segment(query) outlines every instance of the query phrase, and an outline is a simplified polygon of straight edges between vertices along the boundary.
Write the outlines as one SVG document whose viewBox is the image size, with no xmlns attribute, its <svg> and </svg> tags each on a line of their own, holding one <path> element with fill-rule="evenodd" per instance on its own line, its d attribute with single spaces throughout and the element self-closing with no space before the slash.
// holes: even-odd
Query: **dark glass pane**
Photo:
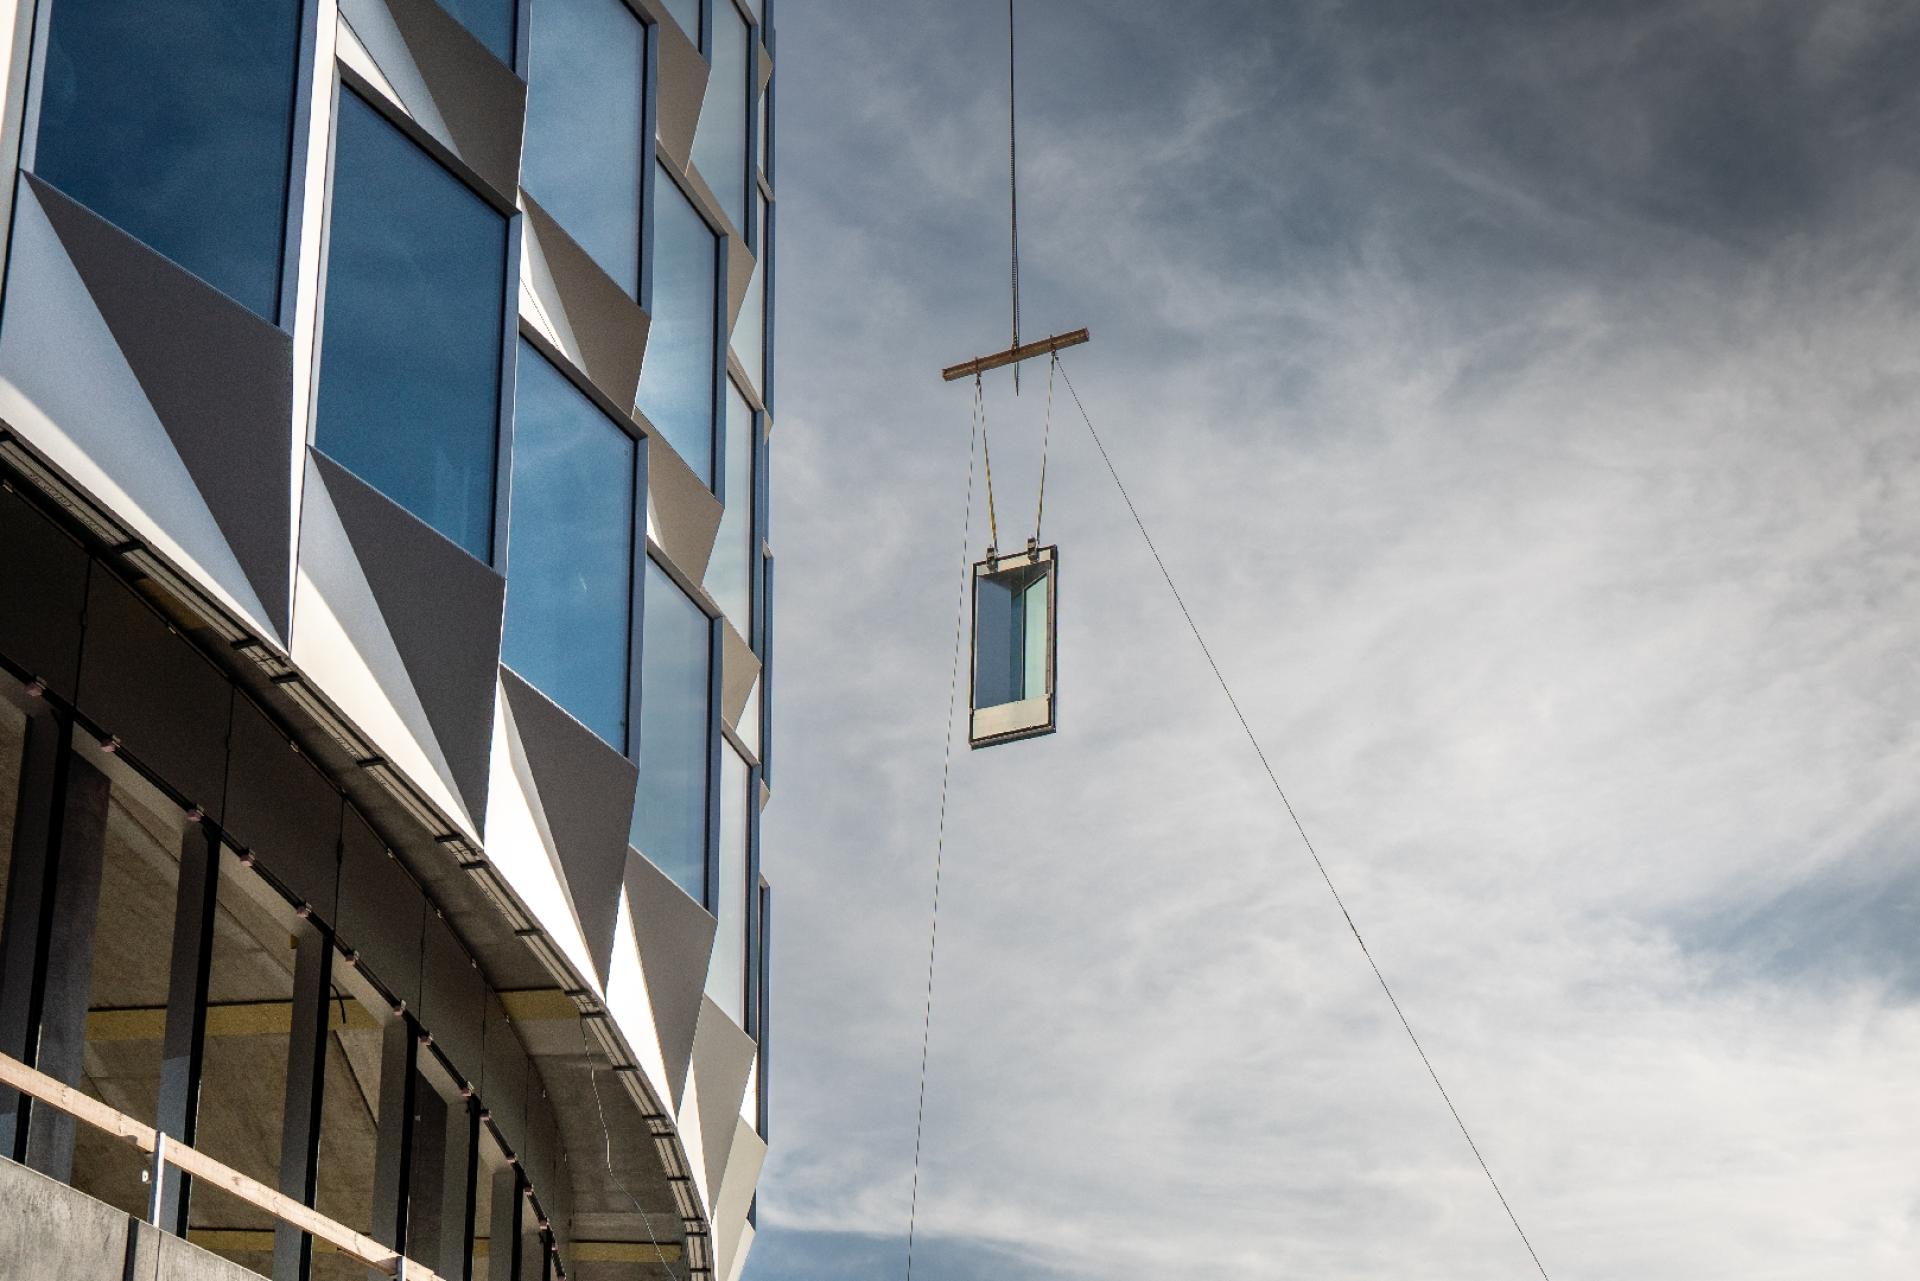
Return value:
<svg viewBox="0 0 1920 1281">
<path fill-rule="evenodd" d="M 703 584 L 743 637 L 751 636 L 751 579 L 758 559 L 753 534 L 753 456 L 754 412 L 730 377 L 726 384 L 726 414 L 724 432 L 725 507 Z"/>
<path fill-rule="evenodd" d="M 514 61 L 516 11 L 515 0 L 438 0 L 441 5 L 503 62 L 511 66 Z"/>
<path fill-rule="evenodd" d="M 632 844 L 695 898 L 704 901 L 708 770 L 710 739 L 709 697 L 710 621 L 705 613 L 650 559 L 646 567 L 642 653 L 639 778 Z"/>
<path fill-rule="evenodd" d="M 339 113 L 315 440 L 320 448 L 477 557 L 490 560 L 506 254 L 507 221 L 357 97 L 343 92 Z"/>
<path fill-rule="evenodd" d="M 747 227 L 748 42 L 749 27 L 730 0 L 715 0 L 711 70 L 693 147 L 693 161 L 736 228 L 743 230 Z"/>
<path fill-rule="evenodd" d="M 61 0 L 52 7 L 34 172 L 262 316 L 277 318 L 300 6 L 297 0 L 184 0 L 166 5 L 109 0 Z"/>
<path fill-rule="evenodd" d="M 544 0 L 533 12 L 523 185 L 630 295 L 638 297 L 640 281 L 640 229 L 645 152 L 644 123 L 645 28 L 622 0 Z"/>
<path fill-rule="evenodd" d="M 520 347 L 513 442 L 504 662 L 623 753 L 627 746 L 628 653 L 637 444 L 524 341 Z"/>
<path fill-rule="evenodd" d="M 637 399 L 638 408 L 703 480 L 712 484 L 714 399 L 716 391 L 717 257 L 719 243 L 711 229 L 677 185 L 662 171 L 656 184 L 651 324 Z"/>
</svg>

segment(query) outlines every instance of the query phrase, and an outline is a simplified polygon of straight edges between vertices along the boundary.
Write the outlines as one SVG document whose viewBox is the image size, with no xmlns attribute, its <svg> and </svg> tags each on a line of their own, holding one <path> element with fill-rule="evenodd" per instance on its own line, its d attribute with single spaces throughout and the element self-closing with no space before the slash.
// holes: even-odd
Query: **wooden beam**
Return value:
<svg viewBox="0 0 1920 1281">
<path fill-rule="evenodd" d="M 945 368 L 942 372 L 944 381 L 953 381 L 982 373 L 988 370 L 1015 364 L 1034 357 L 1055 352 L 1090 341 L 1090 331 L 1085 327 Z"/>
</svg>

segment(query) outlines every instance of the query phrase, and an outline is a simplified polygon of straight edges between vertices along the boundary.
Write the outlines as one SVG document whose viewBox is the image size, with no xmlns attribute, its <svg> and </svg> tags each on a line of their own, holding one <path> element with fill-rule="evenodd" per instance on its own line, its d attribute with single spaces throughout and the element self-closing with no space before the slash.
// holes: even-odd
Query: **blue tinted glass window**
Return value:
<svg viewBox="0 0 1920 1281">
<path fill-rule="evenodd" d="M 622 0 L 543 0 L 532 12 L 529 94 L 522 181 L 527 190 L 629 294 L 638 297 L 640 284 L 640 230 L 645 151 L 644 125 L 645 28 Z"/>
<path fill-rule="evenodd" d="M 617 749 L 627 750 L 628 650 L 634 547 L 637 442 L 598 409 L 528 344 L 519 344 L 512 453 L 504 662 Z"/>
<path fill-rule="evenodd" d="M 1042 567 L 1030 567 L 975 578 L 974 707 L 983 708 L 1046 695 L 1048 572 Z"/>
<path fill-rule="evenodd" d="M 713 478 L 713 424 L 717 376 L 716 354 L 718 238 L 677 185 L 662 170 L 655 187 L 652 304 L 651 322 L 637 399 L 637 407 L 709 486 Z"/>
<path fill-rule="evenodd" d="M 60 0 L 52 9 L 33 169 L 38 175 L 262 316 L 277 319 L 300 14 L 299 0 L 183 0 L 165 5 L 109 0 Z"/>
<path fill-rule="evenodd" d="M 706 588 L 743 637 L 751 635 L 751 584 L 757 559 L 753 529 L 753 452 L 754 412 L 730 377 L 726 383 L 726 416 L 724 426 L 724 490 L 725 504 L 716 541 L 705 579 Z"/>
<path fill-rule="evenodd" d="M 747 227 L 748 57 L 749 26 L 730 0 L 714 0 L 714 34 L 711 69 L 693 148 L 693 162 L 737 229 Z"/>
<path fill-rule="evenodd" d="M 708 768 L 711 743 L 709 685 L 711 623 L 706 614 L 650 559 L 646 566 L 640 700 L 639 782 L 632 843 L 694 898 L 705 902 Z"/>
<path fill-rule="evenodd" d="M 440 4 L 499 59 L 511 67 L 514 61 L 516 12 L 515 0 L 439 0 Z"/>
<path fill-rule="evenodd" d="M 490 560 L 505 285 L 507 221 L 351 92 L 340 95 L 315 441 L 321 449 L 480 559 Z"/>
</svg>

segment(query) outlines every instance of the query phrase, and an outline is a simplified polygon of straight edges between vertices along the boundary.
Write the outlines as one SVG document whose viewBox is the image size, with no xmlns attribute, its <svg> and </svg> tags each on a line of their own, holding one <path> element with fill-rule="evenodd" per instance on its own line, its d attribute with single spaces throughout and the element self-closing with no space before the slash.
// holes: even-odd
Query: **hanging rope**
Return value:
<svg viewBox="0 0 1920 1281">
<path fill-rule="evenodd" d="M 1116 487 L 1213 674 L 1326 887 L 1432 1081 L 1515 1230 L 1544 1281 L 1550 1278 L 1400 1005 L 1273 770 L 1266 755 L 1154 543 L 1067 373 L 1055 354 L 1061 374 Z"/>
<path fill-rule="evenodd" d="M 1011 255 L 1012 347 L 1020 347 L 1020 290 L 1018 234 L 1015 39 L 1014 0 L 1008 0 L 1009 94 L 1010 239 Z M 1019 390 L 1019 366 L 1014 366 L 1014 381 L 1017 396 Z"/>
<path fill-rule="evenodd" d="M 975 373 L 975 408 L 977 416 L 977 426 L 983 455 L 990 529 L 990 550 L 998 548 L 997 522 L 992 479 L 990 447 L 980 374 Z M 971 465 L 970 461 L 969 489 L 971 485 Z"/>
<path fill-rule="evenodd" d="M 961 552 L 961 570 L 956 610 L 937 837 L 928 946 L 927 974 L 914 1149 L 905 1274 L 906 1281 L 911 1281 L 917 1217 L 917 1208 L 937 946 L 937 932 L 943 865 L 945 832 L 957 701 L 957 678 L 961 655 L 972 554 L 970 545 L 975 443 L 985 444 L 985 408 L 977 375 L 970 442 Z"/>
<path fill-rule="evenodd" d="M 1048 447 L 1050 440 L 1050 425 L 1054 386 L 1054 375 L 1059 366 L 1058 351 L 1051 353 L 1049 369 L 1046 406 L 1043 430 L 1043 441 L 1035 531 L 1033 541 L 1035 546 L 1040 545 L 1042 524 L 1044 513 L 1044 500 L 1047 469 Z"/>
</svg>

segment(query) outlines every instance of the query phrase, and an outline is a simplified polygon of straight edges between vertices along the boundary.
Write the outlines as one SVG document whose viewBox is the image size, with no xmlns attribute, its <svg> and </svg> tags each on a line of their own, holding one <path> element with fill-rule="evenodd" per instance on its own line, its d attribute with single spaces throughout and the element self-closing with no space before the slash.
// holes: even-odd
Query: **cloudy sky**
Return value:
<svg viewBox="0 0 1920 1281">
<path fill-rule="evenodd" d="M 1023 332 L 1093 328 L 1066 364 L 1289 793 L 1553 1278 L 1912 1278 L 1920 1260 L 1920 274 L 1920 11 L 1890 0 L 1561 3 L 1026 0 L 1021 13 Z M 1536 1274 L 1286 820 L 1065 397 L 1055 408 L 1045 533 L 1062 550 L 1061 731 L 1050 739 L 954 756 L 915 1272 L 931 1281 L 1179 1276 L 1518 1279 Z M 904 1268 L 928 927 L 968 453 L 968 391 L 936 370 L 1007 341 L 1004 11 L 992 0 L 808 0 L 781 12 L 777 753 L 764 860 L 777 897 L 774 1130 L 749 1281 L 884 1281 Z M 1031 519 L 1046 379 L 1036 364 L 1017 401 L 1005 376 L 987 382 L 999 515 L 1020 542 Z"/>
</svg>

